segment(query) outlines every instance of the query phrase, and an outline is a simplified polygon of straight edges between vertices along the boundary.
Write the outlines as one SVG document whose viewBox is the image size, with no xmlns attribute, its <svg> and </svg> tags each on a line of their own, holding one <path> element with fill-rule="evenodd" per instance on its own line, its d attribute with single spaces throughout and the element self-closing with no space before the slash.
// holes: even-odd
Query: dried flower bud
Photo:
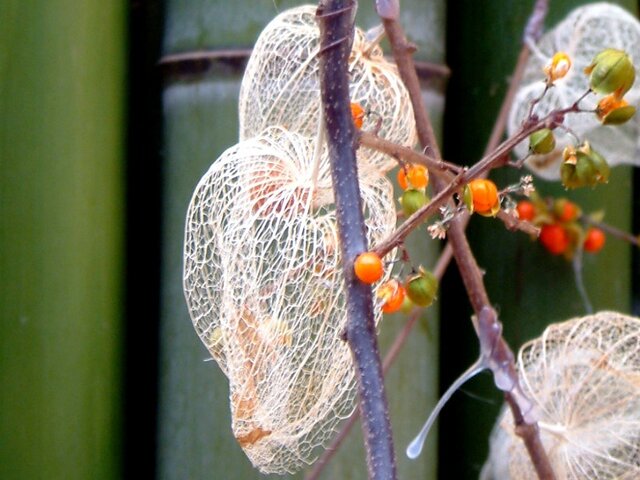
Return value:
<svg viewBox="0 0 640 480">
<path fill-rule="evenodd" d="M 550 153 L 554 149 L 556 144 L 555 139 L 553 132 L 549 129 L 545 128 L 532 133 L 529 138 L 530 143 L 529 147 L 530 151 L 536 154 L 545 154 Z"/>
<path fill-rule="evenodd" d="M 585 68 L 584 72 L 590 76 L 590 88 L 596 92 L 603 94 L 613 94 L 620 99 L 631 87 L 635 80 L 635 68 L 630 58 L 626 52 L 620 50 L 610 49 L 606 49 L 596 55 L 589 66 Z"/>
<path fill-rule="evenodd" d="M 636 111 L 634 106 L 629 105 L 627 101 L 621 98 L 617 98 L 613 93 L 601 99 L 596 108 L 596 115 L 604 125 L 618 125 L 626 122 L 633 117 Z"/>
<path fill-rule="evenodd" d="M 567 74 L 570 69 L 571 65 L 571 60 L 569 56 L 564 52 L 555 52 L 549 64 L 546 65 L 543 70 L 547 77 L 549 83 L 553 83 L 555 80 L 563 78 Z"/>
</svg>

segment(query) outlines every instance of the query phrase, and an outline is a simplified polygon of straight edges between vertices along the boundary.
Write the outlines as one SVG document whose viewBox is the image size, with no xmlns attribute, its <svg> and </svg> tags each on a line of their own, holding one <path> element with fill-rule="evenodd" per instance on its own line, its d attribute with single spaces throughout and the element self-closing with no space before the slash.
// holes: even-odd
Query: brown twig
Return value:
<svg viewBox="0 0 640 480">
<path fill-rule="evenodd" d="M 510 107 L 516 94 L 523 75 L 530 52 L 525 43 L 519 54 L 515 68 L 510 80 L 509 88 L 503 100 L 500 110 L 483 155 L 488 156 L 498 145 L 504 133 Z M 309 480 L 316 480 L 338 450 L 358 418 L 357 410 L 348 420 L 305 478 Z M 384 372 L 388 369 L 407 338 L 418 317 L 415 311 L 416 317 L 412 315 L 394 341 L 393 345 L 385 357 L 384 364 Z M 528 23 L 526 36 L 535 39 L 539 38 L 547 7 L 540 8 L 546 1 L 537 0 L 533 13 Z M 432 166 L 436 168 L 441 167 L 436 159 L 399 146 L 397 151 L 388 151 L 390 155 L 412 163 L 421 163 L 429 167 L 428 162 L 433 162 Z M 448 243 L 440 255 L 433 270 L 435 276 L 440 280 L 447 268 L 453 256 L 452 244 Z M 360 136 L 360 142 L 373 148 L 384 148 L 384 140 L 364 132 Z M 521 429 L 533 427 L 524 423 L 521 415 L 516 418 L 516 427 Z M 466 225 L 470 217 L 469 213 L 462 213 L 462 223 Z M 529 432 L 524 432 L 522 436 L 531 436 Z M 508 396 L 507 401 L 514 399 Z M 395 148 L 396 144 L 390 144 Z"/>
<path fill-rule="evenodd" d="M 412 65 L 411 49 L 399 23 L 394 19 L 382 19 L 384 24 L 400 74 L 411 96 L 419 139 L 424 147 L 428 146 L 436 158 L 441 157 L 435 139 L 431 123 L 422 99 L 415 70 Z M 469 246 L 460 216 L 452 220 L 449 230 L 449 237 L 462 279 L 474 310 L 478 315 L 492 308 L 482 279 L 482 273 L 478 266 Z M 537 427 L 532 428 L 523 428 L 517 431 L 522 436 L 539 477 L 543 479 L 555 478 L 548 459 L 541 442 Z M 513 373 L 512 388 L 504 391 L 516 420 L 524 415 L 522 402 L 511 393 L 518 385 L 518 378 L 513 367 L 508 370 Z M 502 351 L 509 352 L 511 359 L 513 355 L 501 335 L 495 342 L 501 346 Z M 443 190 L 447 188 L 442 178 L 435 177 L 434 183 L 436 190 Z M 492 369 L 498 386 L 497 370 Z M 477 334 L 481 337 L 482 331 L 476 326 Z"/>
<path fill-rule="evenodd" d="M 439 182 L 441 188 L 431 201 L 408 218 L 393 232 L 389 238 L 377 245 L 375 251 L 380 255 L 384 255 L 404 242 L 405 238 L 427 218 L 437 212 L 440 207 L 451 200 L 451 196 L 462 188 L 468 182 L 494 167 L 505 163 L 505 159 L 513 148 L 532 133 L 546 124 L 547 120 L 543 119 L 525 126 L 515 135 L 503 143 L 471 167 L 454 176 L 448 171 L 443 168 L 442 163 L 439 159 L 420 154 L 369 134 L 362 134 L 360 138 L 362 145 L 378 149 L 405 160 L 425 164 L 434 173 L 436 188 Z M 451 240 L 452 228 L 462 228 L 463 233 L 465 217 L 459 217 L 453 220 L 448 234 Z"/>
<path fill-rule="evenodd" d="M 497 215 L 498 218 L 503 221 L 507 229 L 514 231 L 518 230 L 533 236 L 538 237 L 540 233 L 540 228 L 527 221 L 523 221 L 512 215 L 511 215 L 503 210 L 500 210 Z"/>
</svg>

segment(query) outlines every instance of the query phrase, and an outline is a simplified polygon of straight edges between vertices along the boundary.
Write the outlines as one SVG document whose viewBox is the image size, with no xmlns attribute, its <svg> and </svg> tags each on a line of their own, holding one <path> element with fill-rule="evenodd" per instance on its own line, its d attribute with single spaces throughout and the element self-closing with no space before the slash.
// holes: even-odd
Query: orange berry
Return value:
<svg viewBox="0 0 640 480">
<path fill-rule="evenodd" d="M 518 213 L 518 217 L 522 220 L 528 221 L 532 221 L 536 214 L 536 209 L 533 203 L 529 201 L 523 200 L 517 203 L 516 209 Z"/>
<path fill-rule="evenodd" d="M 398 172 L 398 184 L 404 191 L 410 188 L 414 188 L 419 190 L 425 188 L 429 185 L 429 172 L 425 166 L 418 163 L 409 165 L 406 169 L 402 166 Z"/>
<path fill-rule="evenodd" d="M 355 125 L 357 129 L 361 129 L 362 127 L 365 115 L 365 111 L 360 104 L 353 102 L 350 103 L 352 117 Z"/>
<path fill-rule="evenodd" d="M 377 281 L 382 277 L 384 270 L 382 261 L 376 253 L 372 252 L 364 252 L 357 257 L 354 263 L 354 271 L 357 278 L 364 283 L 371 284 Z"/>
<path fill-rule="evenodd" d="M 429 176 L 427 168 L 423 165 L 417 164 L 410 167 L 407 177 L 409 181 L 416 189 L 426 188 L 428 184 L 429 180 Z"/>
<path fill-rule="evenodd" d="M 584 250 L 591 253 L 596 253 L 600 251 L 603 247 L 605 243 L 606 239 L 605 233 L 599 228 L 591 227 L 587 231 L 583 246 Z"/>
<path fill-rule="evenodd" d="M 409 186 L 406 175 L 405 168 L 401 166 L 397 174 L 397 179 L 399 186 L 404 190 L 408 190 Z"/>
<path fill-rule="evenodd" d="M 402 166 L 398 172 L 397 177 L 398 183 L 403 190 L 406 190 L 410 188 L 423 189 L 428 185 L 429 179 L 428 169 L 424 165 L 418 164 L 412 164 L 405 168 Z"/>
<path fill-rule="evenodd" d="M 403 305 L 405 298 L 405 288 L 397 279 L 391 279 L 380 287 L 377 292 L 377 296 L 383 300 L 384 302 L 381 308 L 383 313 L 393 313 L 399 310 Z"/>
<path fill-rule="evenodd" d="M 546 224 L 542 226 L 539 239 L 543 246 L 553 255 L 559 255 L 565 252 L 569 245 L 569 236 L 564 228 L 558 224 Z"/>
<path fill-rule="evenodd" d="M 499 209 L 499 199 L 496 185 L 491 180 L 485 179 L 473 179 L 468 185 L 472 195 L 473 209 L 476 212 L 480 214 L 492 214 L 497 213 L 497 209 Z"/>
<path fill-rule="evenodd" d="M 568 200 L 564 199 L 558 199 L 554 206 L 554 212 L 558 220 L 562 222 L 570 222 L 576 219 L 579 213 L 579 210 L 576 204 Z"/>
</svg>

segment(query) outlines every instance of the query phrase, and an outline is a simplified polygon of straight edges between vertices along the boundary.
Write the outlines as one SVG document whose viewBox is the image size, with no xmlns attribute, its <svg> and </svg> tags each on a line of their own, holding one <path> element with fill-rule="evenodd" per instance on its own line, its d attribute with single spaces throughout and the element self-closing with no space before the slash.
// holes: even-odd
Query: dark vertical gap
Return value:
<svg viewBox="0 0 640 480">
<path fill-rule="evenodd" d="M 635 316 L 640 316 L 640 249 L 636 248 L 632 248 L 632 277 L 631 281 L 632 289 L 632 314 Z M 631 223 L 632 233 L 637 235 L 640 231 L 640 198 L 637 197 L 640 192 L 640 168 L 633 168 L 632 198 L 633 200 L 632 211 L 632 225 Z M 640 0 L 637 3 L 638 14 L 640 11 Z"/>
<path fill-rule="evenodd" d="M 467 321 L 472 311 L 460 275 L 453 259 L 442 280 L 441 297 L 440 375 L 439 392 L 444 392 L 460 373 L 472 363 L 477 352 L 476 341 Z M 446 159 L 457 162 L 464 158 L 467 150 L 463 145 L 466 134 L 460 131 L 461 124 L 460 119 L 464 113 L 463 96 L 459 95 L 464 87 L 464 80 L 461 76 L 463 39 L 460 30 L 459 11 L 450 12 L 447 16 L 446 35 L 446 63 L 451 69 L 452 73 L 447 88 L 443 128 L 443 154 Z M 465 452 L 461 451 L 460 436 L 462 407 L 459 401 L 461 392 L 457 392 L 441 412 L 438 424 L 438 478 L 465 478 Z"/>
<path fill-rule="evenodd" d="M 631 282 L 632 286 L 632 314 L 635 316 L 640 316 L 640 248 L 632 248 L 632 278 Z M 638 194 L 640 191 L 640 168 L 634 168 L 633 173 L 632 196 L 633 200 L 632 213 L 632 233 L 637 235 L 640 230 L 640 199 Z"/>
<path fill-rule="evenodd" d="M 124 478 L 133 478 L 143 471 L 145 478 L 154 478 L 156 471 L 156 434 L 157 426 L 159 305 L 160 279 L 161 161 L 160 156 L 161 134 L 161 85 L 157 63 L 159 58 L 162 27 L 162 2 L 158 0 L 129 0 L 128 34 L 129 38 L 128 69 L 127 154 L 125 170 L 126 178 L 126 289 L 124 372 L 124 391 L 123 468 Z"/>
<path fill-rule="evenodd" d="M 632 277 L 631 281 L 632 287 L 632 314 L 635 316 L 640 316 L 640 248 L 632 248 Z M 640 200 L 637 195 L 640 191 L 640 168 L 633 168 L 632 199 L 633 199 L 632 214 L 632 233 L 637 235 L 640 230 Z M 640 0 L 637 3 L 638 12 L 640 12 Z"/>
<path fill-rule="evenodd" d="M 456 3 L 456 9 L 450 9 L 447 16 L 446 61 L 452 72 L 447 89 L 444 120 L 443 150 L 445 159 L 459 163 L 473 163 L 481 157 L 508 86 L 508 76 L 516 62 L 519 46 L 511 39 L 519 39 L 532 5 L 531 1 L 509 4 L 505 2 L 476 2 L 469 0 Z M 487 454 L 489 434 L 503 399 L 494 386 L 490 374 L 481 374 L 461 387 L 442 411 L 438 425 L 439 436 L 438 451 L 438 478 L 477 479 Z M 478 342 L 470 322 L 472 310 L 467 298 L 467 294 L 456 266 L 452 263 L 443 279 L 441 293 L 441 328 L 440 391 L 444 391 L 453 381 L 477 359 L 479 352 Z M 477 218 L 472 218 L 467 231 L 472 250 L 478 257 L 481 268 L 490 264 L 480 255 L 488 238 L 484 229 L 487 225 Z M 492 285 L 488 285 L 491 301 L 496 302 Z M 504 232 L 497 231 L 492 240 L 497 241 Z"/>
</svg>

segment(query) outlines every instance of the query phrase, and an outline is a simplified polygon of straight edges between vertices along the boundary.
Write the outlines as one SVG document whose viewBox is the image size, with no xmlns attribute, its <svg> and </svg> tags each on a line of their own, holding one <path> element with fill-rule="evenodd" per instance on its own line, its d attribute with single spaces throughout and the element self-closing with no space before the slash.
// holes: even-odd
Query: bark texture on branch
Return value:
<svg viewBox="0 0 640 480">
<path fill-rule="evenodd" d="M 348 76 L 347 70 L 354 28 L 355 0 L 324 0 L 319 3 L 317 14 L 321 32 L 320 69 L 321 94 L 327 143 L 329 151 L 338 225 L 347 295 L 348 321 L 346 331 L 346 339 L 352 351 L 358 384 L 362 425 L 370 479 L 387 480 L 396 478 L 395 456 L 374 321 L 371 287 L 359 281 L 353 273 L 353 263 L 357 255 L 368 249 L 359 190 L 355 149 L 355 129 L 351 115 Z"/>
</svg>

